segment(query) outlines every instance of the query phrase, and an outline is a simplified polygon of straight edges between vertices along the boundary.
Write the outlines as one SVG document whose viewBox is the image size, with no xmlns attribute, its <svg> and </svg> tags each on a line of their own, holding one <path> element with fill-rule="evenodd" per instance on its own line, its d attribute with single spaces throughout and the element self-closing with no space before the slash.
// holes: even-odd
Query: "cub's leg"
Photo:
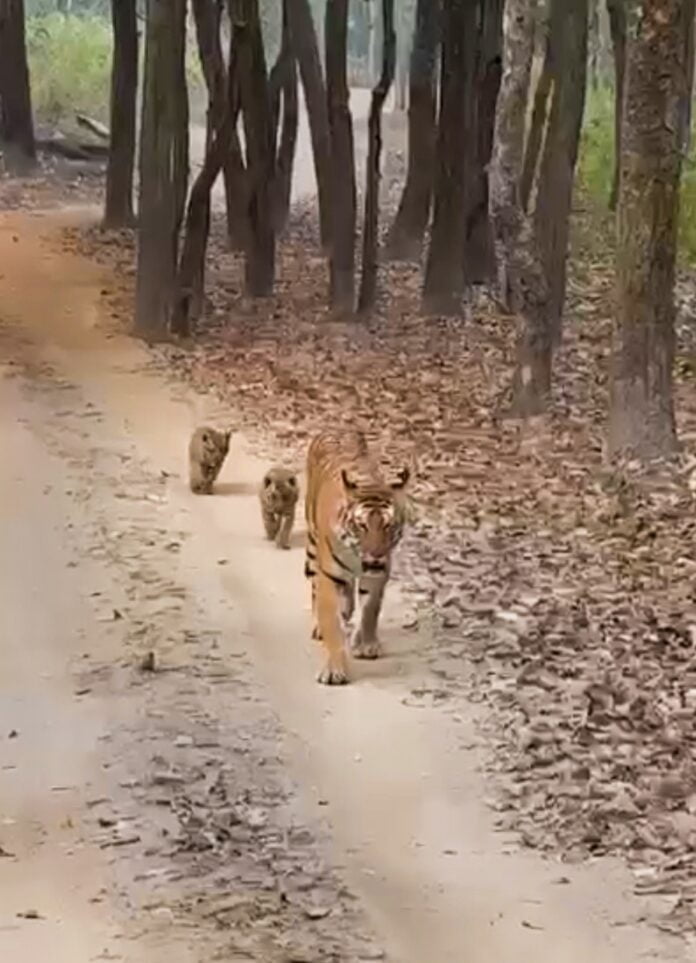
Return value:
<svg viewBox="0 0 696 963">
<path fill-rule="evenodd" d="M 315 575 L 316 591 L 316 622 L 321 642 L 326 654 L 326 662 L 317 679 L 320 683 L 328 685 L 339 685 L 348 683 L 347 662 L 341 616 L 341 604 L 340 587 L 320 571 Z"/>
<path fill-rule="evenodd" d="M 290 537 L 294 523 L 295 515 L 295 507 L 293 507 L 281 516 L 277 533 L 276 542 L 277 547 L 286 550 L 290 549 Z"/>
<path fill-rule="evenodd" d="M 262 517 L 267 539 L 271 541 L 275 539 L 278 534 L 280 526 L 280 517 L 275 513 L 269 510 L 263 509 L 262 512 Z"/>
<path fill-rule="evenodd" d="M 359 595 L 361 604 L 360 623 L 353 636 L 351 643 L 352 653 L 356 659 L 376 659 L 380 654 L 380 645 L 377 632 L 379 617 L 386 587 L 390 574 L 386 572 L 382 575 L 377 576 L 361 577 L 359 584 Z"/>
</svg>

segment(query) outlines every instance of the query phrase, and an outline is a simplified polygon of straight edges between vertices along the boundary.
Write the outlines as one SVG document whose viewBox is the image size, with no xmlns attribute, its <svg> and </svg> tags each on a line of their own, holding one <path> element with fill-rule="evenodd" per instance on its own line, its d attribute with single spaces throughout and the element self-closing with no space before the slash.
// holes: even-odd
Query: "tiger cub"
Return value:
<svg viewBox="0 0 696 963">
<path fill-rule="evenodd" d="M 389 576 L 393 551 L 401 539 L 409 512 L 406 490 L 411 471 L 405 467 L 387 479 L 369 451 L 365 437 L 361 432 L 350 430 L 343 432 L 326 431 L 315 437 L 309 447 L 307 459 L 307 487 L 305 503 L 307 534 L 305 574 L 312 582 L 313 637 L 320 640 L 325 650 L 326 662 L 318 677 L 320 683 L 331 685 L 344 684 L 349 680 L 344 640 L 354 611 L 356 585 L 361 609 L 359 623 L 352 636 L 351 647 L 355 658 L 374 659 L 381 653 L 376 629 Z"/>
<path fill-rule="evenodd" d="M 287 468 L 273 467 L 266 472 L 259 490 L 262 518 L 267 538 L 275 541 L 277 548 L 290 549 L 290 537 L 294 522 L 299 490 L 296 474 Z"/>
<path fill-rule="evenodd" d="M 229 450 L 231 431 L 222 431 L 207 426 L 197 428 L 192 434 L 189 444 L 189 482 L 191 491 L 197 494 L 212 494 L 213 486 L 219 474 Z"/>
</svg>

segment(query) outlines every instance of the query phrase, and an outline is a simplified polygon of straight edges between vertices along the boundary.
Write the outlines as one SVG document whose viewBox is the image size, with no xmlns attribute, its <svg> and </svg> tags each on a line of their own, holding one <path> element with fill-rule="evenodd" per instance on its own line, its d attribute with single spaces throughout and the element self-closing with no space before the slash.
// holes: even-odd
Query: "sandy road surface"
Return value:
<svg viewBox="0 0 696 963">
<path fill-rule="evenodd" d="M 494 834 L 476 764 L 480 748 L 469 708 L 414 706 L 410 693 L 424 678 L 417 637 L 400 629 L 399 592 L 391 592 L 382 636 L 389 656 L 375 666 L 360 667 L 354 685 L 338 692 L 315 685 L 299 534 L 293 552 L 279 553 L 262 542 L 253 491 L 263 468 L 237 436 L 217 497 L 198 500 L 186 491 L 182 458 L 188 432 L 203 412 L 223 421 L 213 404 L 167 382 L 139 346 L 99 331 L 99 292 L 111 282 L 103 272 L 44 243 L 58 218 L 9 214 L 0 221 L 0 432 L 4 469 L 0 477 L 3 535 L 0 541 L 0 847 L 0 955 L 3 961 L 149 960 L 301 961 L 389 959 L 398 963 L 594 963 L 693 959 L 694 949 L 639 924 L 646 905 L 631 898 L 629 876 L 609 860 L 579 869 L 518 853 L 511 841 Z M 138 663 L 154 650 L 160 672 L 142 672 Z"/>
</svg>

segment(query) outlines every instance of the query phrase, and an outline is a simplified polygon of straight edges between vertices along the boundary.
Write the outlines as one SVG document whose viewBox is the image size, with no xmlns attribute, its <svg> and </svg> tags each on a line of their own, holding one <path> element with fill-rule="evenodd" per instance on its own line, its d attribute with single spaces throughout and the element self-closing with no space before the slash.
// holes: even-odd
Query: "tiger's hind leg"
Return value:
<svg viewBox="0 0 696 963">
<path fill-rule="evenodd" d="M 278 548 L 290 550 L 290 537 L 294 523 L 295 513 L 295 508 L 293 507 L 280 516 L 278 528 L 276 535 L 276 545 Z"/>
<path fill-rule="evenodd" d="M 362 659 L 371 660 L 379 657 L 381 649 L 377 632 L 379 616 L 381 611 L 384 595 L 389 577 L 389 573 L 385 571 L 384 575 L 364 577 L 360 578 L 358 591 L 361 604 L 360 623 L 352 637 L 351 644 L 352 653 L 356 659 Z"/>
<path fill-rule="evenodd" d="M 350 584 L 341 589 L 341 612 L 344 628 L 348 628 L 351 624 L 355 608 L 355 583 L 353 580 Z"/>
<path fill-rule="evenodd" d="M 342 622 L 342 587 L 320 571 L 315 575 L 316 591 L 315 603 L 319 636 L 326 655 L 326 662 L 318 677 L 319 683 L 329 685 L 340 685 L 348 683 L 348 674 Z"/>
</svg>

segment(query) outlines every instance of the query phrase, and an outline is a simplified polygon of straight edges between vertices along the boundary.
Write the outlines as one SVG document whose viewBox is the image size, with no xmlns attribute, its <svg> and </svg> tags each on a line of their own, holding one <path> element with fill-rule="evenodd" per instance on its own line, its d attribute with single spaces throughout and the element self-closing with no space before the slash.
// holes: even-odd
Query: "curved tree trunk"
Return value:
<svg viewBox="0 0 696 963">
<path fill-rule="evenodd" d="M 387 257 L 394 259 L 419 259 L 425 232 L 430 216 L 436 155 L 437 128 L 436 123 L 437 108 L 435 84 L 437 56 L 440 38 L 441 0 L 417 0 L 416 18 L 410 64 L 408 132 L 408 168 L 406 181 L 396 216 L 388 237 L 386 247 Z"/>
<path fill-rule="evenodd" d="M 545 269 L 549 294 L 549 317 L 554 343 L 560 340 L 565 291 L 570 215 L 576 165 L 585 98 L 587 65 L 588 0 L 552 0 L 559 16 L 556 21 L 553 13 L 551 41 L 553 45 L 554 86 L 540 171 L 535 213 L 535 229 L 539 249 Z"/>
<path fill-rule="evenodd" d="M 182 247 L 178 268 L 176 298 L 173 310 L 171 328 L 173 333 L 186 337 L 200 319 L 203 309 L 205 278 L 205 262 L 210 224 L 210 195 L 214 183 L 229 158 L 232 139 L 236 129 L 239 112 L 239 92 L 236 78 L 237 66 L 234 30 L 230 39 L 230 56 L 224 88 L 224 101 L 215 107 L 215 118 L 213 122 L 213 106 L 209 105 L 206 151 L 204 163 L 192 187 L 188 203 Z M 200 43 L 208 50 L 215 24 L 219 30 L 219 12 L 215 8 L 218 0 L 194 0 L 194 11 Z"/>
<path fill-rule="evenodd" d="M 325 30 L 328 116 L 331 141 L 331 199 L 330 302 L 332 309 L 337 315 L 351 314 L 354 308 L 356 193 L 354 150 L 352 121 L 349 104 L 349 90 L 347 80 L 347 34 L 348 0 L 327 0 Z"/>
<path fill-rule="evenodd" d="M 24 0 L 3 0 L 0 4 L 0 143 L 6 167 L 13 172 L 23 173 L 35 166 L 36 154 L 25 32 L 25 19 Z"/>
<path fill-rule="evenodd" d="M 383 16 L 383 56 L 381 77 L 373 91 L 368 126 L 368 153 L 367 162 L 361 286 L 357 308 L 362 314 L 371 311 L 376 301 L 377 289 L 379 224 L 379 196 L 381 141 L 381 121 L 383 106 L 394 79 L 396 52 L 396 37 L 394 29 L 394 0 L 382 0 Z"/>
<path fill-rule="evenodd" d="M 238 71 L 247 155 L 248 177 L 248 211 L 249 233 L 245 264 L 245 280 L 247 293 L 254 297 L 268 296 L 272 293 L 275 279 L 275 238 L 273 208 L 273 187 L 275 172 L 275 134 L 272 124 L 272 114 L 260 20 L 258 0 L 231 0 L 231 18 L 238 46 Z"/>
<path fill-rule="evenodd" d="M 329 247 L 331 232 L 331 146 L 325 86 L 315 27 L 309 0 L 292 0 L 287 8 L 293 48 L 299 68 L 307 110 L 317 187 L 321 241 L 325 249 Z"/>
<path fill-rule="evenodd" d="M 142 107 L 135 329 L 136 333 L 151 340 L 162 339 L 168 335 L 174 301 L 178 239 L 185 198 L 187 172 L 186 149 L 188 134 L 184 55 L 185 57 L 186 0 L 149 0 L 146 27 L 144 82 Z"/>
<path fill-rule="evenodd" d="M 530 199 L 535 177 L 547 119 L 547 108 L 553 80 L 552 55 L 551 37 L 547 35 L 542 71 L 539 76 L 535 92 L 531 122 L 525 150 L 524 161 L 520 183 L 520 199 L 524 211 L 528 211 Z M 552 28 L 548 24 L 547 32 Z"/>
<path fill-rule="evenodd" d="M 674 454 L 678 450 L 672 392 L 674 345 L 674 292 L 680 181 L 682 168 L 680 108 L 687 91 L 687 32 L 693 28 L 693 5 L 679 0 L 641 0 L 636 31 L 629 58 L 623 130 L 622 171 L 618 209 L 617 287 L 614 360 L 610 396 L 609 447 L 611 455 L 645 461 Z"/>
<path fill-rule="evenodd" d="M 475 110 L 476 147 L 472 157 L 465 190 L 466 198 L 466 217 L 463 259 L 465 281 L 470 284 L 490 281 L 495 275 L 495 259 L 489 213 L 489 193 L 488 170 L 493 145 L 496 105 L 502 73 L 503 16 L 504 0 L 481 0 L 479 15 L 479 39 L 477 55 L 478 66 L 476 79 Z"/>
<path fill-rule="evenodd" d="M 626 0 L 607 0 L 607 6 L 613 50 L 615 79 L 614 92 L 615 105 L 614 112 L 614 167 L 609 207 L 613 212 L 616 208 L 620 187 L 621 156 L 622 150 L 622 123 L 624 98 L 627 46 L 627 23 Z"/>
<path fill-rule="evenodd" d="M 136 106 L 138 79 L 138 42 L 136 0 L 112 0 L 113 56 L 111 79 L 110 124 L 110 142 L 106 178 L 106 189 L 104 223 L 106 227 L 115 228 L 134 224 L 133 191 L 136 133 Z"/>
<path fill-rule="evenodd" d="M 274 221 L 276 233 L 280 235 L 284 230 L 289 216 L 293 173 L 298 130 L 298 96 L 297 67 L 289 24 L 288 6 L 293 0 L 283 0 L 283 24 L 281 48 L 269 78 L 269 85 L 271 101 L 272 124 L 275 141 L 279 125 L 282 99 L 282 123 L 280 129 L 280 139 L 276 151 L 276 164 L 273 194 Z"/>
<path fill-rule="evenodd" d="M 544 409 L 549 394 L 551 378 L 551 339 L 547 321 L 547 286 L 532 227 L 521 206 L 519 194 L 519 182 L 523 162 L 525 125 L 534 37 L 534 10 L 528 0 L 507 0 L 506 10 L 502 82 L 497 104 L 494 146 L 490 172 L 490 211 L 493 228 L 501 298 L 508 308 L 516 314 L 518 326 L 516 366 L 513 381 L 513 406 L 517 414 L 528 416 Z"/>
<path fill-rule="evenodd" d="M 447 0 L 444 6 L 440 98 L 433 224 L 423 291 L 423 307 L 428 314 L 458 314 L 464 283 L 463 258 L 465 237 L 466 201 L 465 186 L 476 144 L 470 133 L 475 127 L 475 84 L 478 37 L 477 29 L 478 0 Z"/>
</svg>

